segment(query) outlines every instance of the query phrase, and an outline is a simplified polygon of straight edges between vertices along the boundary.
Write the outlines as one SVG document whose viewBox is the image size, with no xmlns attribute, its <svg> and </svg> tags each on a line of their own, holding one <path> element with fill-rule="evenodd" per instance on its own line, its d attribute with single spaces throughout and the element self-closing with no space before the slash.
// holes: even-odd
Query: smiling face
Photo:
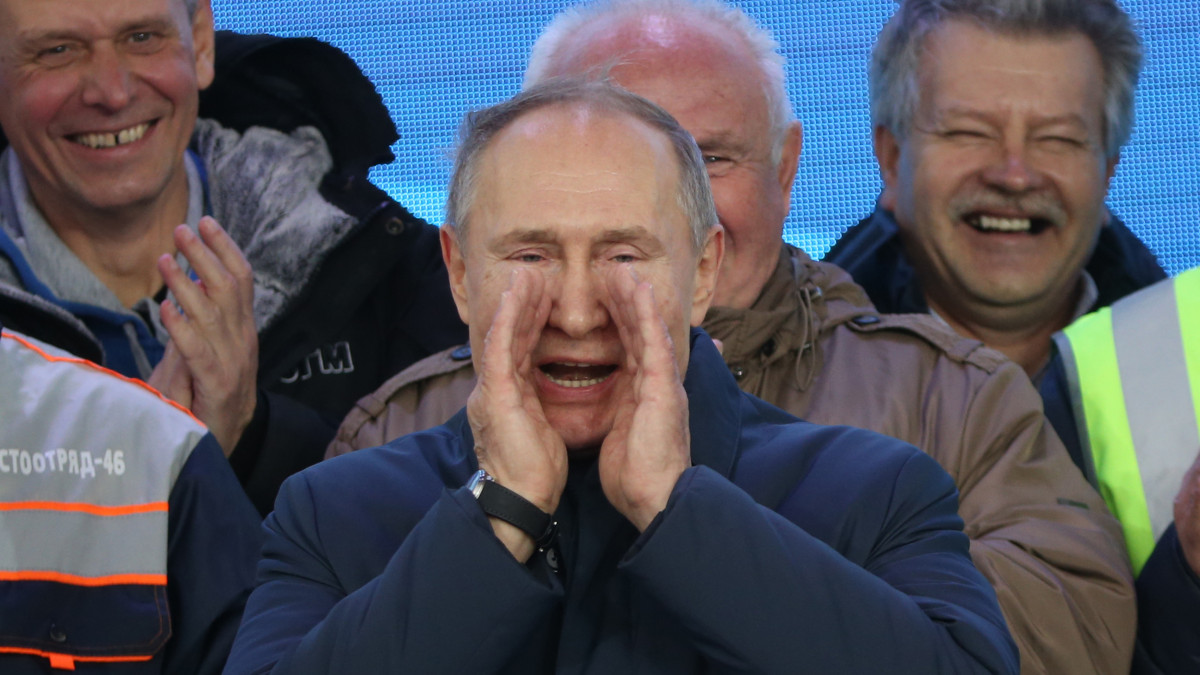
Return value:
<svg viewBox="0 0 1200 675">
<path fill-rule="evenodd" d="M 708 306 L 721 249 L 720 233 L 711 234 L 701 255 L 692 244 L 691 230 L 677 197 L 679 171 L 669 142 L 663 134 L 626 115 L 560 104 L 527 112 L 497 134 L 479 159 L 477 184 L 461 249 L 454 233 L 443 231 L 443 244 L 459 314 L 469 326 L 472 350 L 478 359 L 503 291 L 507 290 L 514 271 L 522 268 L 542 276 L 551 302 L 550 316 L 532 355 L 532 380 L 547 419 L 571 450 L 598 446 L 612 426 L 617 403 L 630 397 L 633 376 L 611 311 L 605 278 L 616 266 L 626 265 L 654 289 L 657 306 L 673 342 L 680 374 L 685 372 L 689 353 L 688 326 L 699 324 Z"/>
<path fill-rule="evenodd" d="M 583 75 L 599 67 L 612 66 L 608 73 L 613 82 L 659 105 L 673 116 L 695 139 L 707 164 L 714 201 L 727 243 L 714 304 L 742 308 L 752 305 L 776 266 L 800 152 L 801 134 L 799 123 L 791 123 L 785 135 L 780 162 L 771 157 L 774 141 L 763 74 L 749 49 L 733 35 L 684 16 L 651 15 L 638 19 L 618 18 L 600 22 L 572 39 L 554 58 L 547 75 Z"/>
<path fill-rule="evenodd" d="M 1105 214 L 1103 202 L 1116 163 L 1104 156 L 1104 79 L 1099 54 L 1083 34 L 1014 37 L 992 33 L 970 23 L 951 20 L 929 34 L 920 63 L 920 102 L 907 138 L 897 140 L 887 129 L 876 130 L 876 150 L 885 183 L 882 205 L 895 213 L 906 249 L 917 268 L 932 307 L 952 318 L 993 316 L 1017 323 L 1068 309 Z"/>
<path fill-rule="evenodd" d="M 169 193 L 187 190 L 182 159 L 197 117 L 199 90 L 212 81 L 212 23 L 208 3 L 202 0 L 193 25 L 181 0 L 0 0 L 0 124 L 17 154 L 36 202 L 53 224 L 55 209 L 68 209 L 80 214 L 107 214 L 177 196 Z"/>
</svg>

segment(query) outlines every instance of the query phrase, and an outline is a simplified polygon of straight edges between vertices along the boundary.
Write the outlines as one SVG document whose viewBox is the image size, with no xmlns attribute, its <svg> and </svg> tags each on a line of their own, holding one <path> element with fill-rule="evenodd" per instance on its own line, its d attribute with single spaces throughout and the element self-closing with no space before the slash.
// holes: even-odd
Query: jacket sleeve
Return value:
<svg viewBox="0 0 1200 675">
<path fill-rule="evenodd" d="M 166 648 L 164 672 L 183 674 L 219 673 L 231 648 L 247 598 L 253 586 L 255 565 L 261 547 L 260 520 L 245 497 L 215 439 L 209 433 L 191 453 L 175 483 L 169 499 L 168 562 L 168 593 L 172 622 L 172 635 Z"/>
<path fill-rule="evenodd" d="M 1200 672 L 1200 579 L 1190 568 L 1180 547 L 1176 529 L 1173 523 L 1162 536 L 1139 576 L 1137 582 L 1139 624 L 1133 671 L 1134 675 L 1168 675 Z"/>
<path fill-rule="evenodd" d="M 668 505 L 621 562 L 622 569 L 678 619 L 707 658 L 733 672 L 957 673 L 1017 673 L 1017 654 L 998 611 L 992 591 L 971 564 L 956 512 L 955 489 L 947 474 L 926 456 L 915 451 L 894 477 L 891 502 L 883 521 L 872 523 L 881 533 L 863 567 L 853 563 L 791 521 L 788 512 L 813 507 L 784 505 L 776 512 L 760 505 L 739 488 L 707 467 L 690 468 L 681 478 Z"/>
<path fill-rule="evenodd" d="M 259 389 L 254 416 L 230 457 L 229 462 L 249 499 L 262 518 L 271 512 L 281 484 L 291 475 L 318 462 L 323 458 L 326 445 L 333 436 L 335 430 L 329 422 L 315 410 L 286 396 Z"/>
<path fill-rule="evenodd" d="M 410 366 L 391 378 L 376 390 L 358 400 L 341 424 L 325 452 L 326 459 L 358 450 L 384 444 L 408 434 L 426 430 L 444 423 L 465 406 L 476 382 L 468 351 L 463 359 L 461 346 L 428 357 Z"/>
<path fill-rule="evenodd" d="M 515 559 L 493 534 L 486 518 L 465 490 L 444 493 L 404 539 L 380 575 L 349 594 L 326 563 L 307 476 L 301 474 L 284 483 L 276 509 L 264 523 L 267 539 L 259 569 L 259 585 L 252 595 L 225 673 L 478 673 L 498 671 L 528 640 L 528 636 L 543 626 L 563 594 L 556 580 L 540 580 Z"/>
<path fill-rule="evenodd" d="M 962 448 L 957 457 L 940 458 L 960 489 L 960 507 L 975 564 L 995 588 L 1008 625 L 1021 650 L 1022 673 L 1058 673 L 1081 672 L 1120 675 L 1128 673 L 1136 627 L 1136 611 L 1131 572 L 1120 527 L 1072 461 L 1044 417 L 1028 378 L 1015 364 L 1004 363 L 968 400 L 964 415 L 953 421 L 961 436 L 942 440 Z"/>
</svg>

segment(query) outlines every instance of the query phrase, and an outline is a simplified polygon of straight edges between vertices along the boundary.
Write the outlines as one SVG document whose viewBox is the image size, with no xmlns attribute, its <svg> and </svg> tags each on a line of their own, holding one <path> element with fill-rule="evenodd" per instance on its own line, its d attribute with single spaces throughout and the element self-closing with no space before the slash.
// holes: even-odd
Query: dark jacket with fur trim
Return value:
<svg viewBox="0 0 1200 675">
<path fill-rule="evenodd" d="M 708 333 L 722 340 L 725 360 L 742 389 L 813 423 L 861 426 L 909 442 L 935 458 L 955 478 L 974 563 L 993 585 L 1020 652 L 1023 673 L 1127 673 L 1135 627 L 1132 579 L 1119 528 L 1100 498 L 1075 469 L 1041 413 L 1038 397 L 1020 367 L 976 341 L 960 337 L 927 315 L 881 315 L 841 268 L 813 261 L 802 251 L 785 245 L 775 272 L 751 309 L 712 308 L 703 324 Z M 401 435 L 440 424 L 464 404 L 475 383 L 469 350 L 461 347 L 429 357 L 397 375 L 354 407 L 328 451 L 329 456 L 384 443 Z"/>
<path fill-rule="evenodd" d="M 191 148 L 203 165 L 211 212 L 244 251 L 254 270 L 256 320 L 259 330 L 258 403 L 254 418 L 229 460 L 259 512 L 269 513 L 279 486 L 285 477 L 319 460 L 338 423 L 356 400 L 409 363 L 467 338 L 450 296 L 436 228 L 414 216 L 367 180 L 368 167 L 394 159 L 388 148 L 398 135 L 377 93 L 348 56 L 321 41 L 220 33 L 217 44 L 217 73 L 214 85 L 201 96 L 201 112 Z M 100 318 L 86 318 L 86 331 L 107 349 L 130 349 L 125 332 Z M 21 284 L 50 304 L 72 309 L 23 276 Z M 19 269 L 16 247 L 7 247 L 9 264 Z M 147 353 L 161 356 L 161 345 L 148 345 Z M 138 331 L 144 342 L 153 339 L 143 325 Z"/>
</svg>

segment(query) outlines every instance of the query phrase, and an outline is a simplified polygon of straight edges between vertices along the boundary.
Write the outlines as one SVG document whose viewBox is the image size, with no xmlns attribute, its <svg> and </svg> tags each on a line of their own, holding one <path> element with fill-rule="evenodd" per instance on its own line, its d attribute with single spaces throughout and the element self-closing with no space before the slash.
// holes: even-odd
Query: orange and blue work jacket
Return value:
<svg viewBox="0 0 1200 675">
<path fill-rule="evenodd" d="M 119 376 L 20 334 L 3 330 L 0 339 L 0 495 L 0 672 L 12 674 L 66 671 L 114 673 L 220 672 L 251 586 L 260 537 L 257 518 L 211 434 L 185 410 L 167 402 L 149 386 Z"/>
</svg>

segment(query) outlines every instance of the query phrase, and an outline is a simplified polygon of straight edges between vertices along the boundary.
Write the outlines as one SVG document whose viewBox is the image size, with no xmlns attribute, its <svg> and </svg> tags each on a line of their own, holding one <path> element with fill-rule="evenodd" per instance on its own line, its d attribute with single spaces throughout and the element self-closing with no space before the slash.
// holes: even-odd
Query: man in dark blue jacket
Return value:
<svg viewBox="0 0 1200 675">
<path fill-rule="evenodd" d="M 894 440 L 859 429 L 812 426 L 741 392 L 699 324 L 710 302 L 724 246 L 699 150 L 672 118 L 645 100 L 604 83 L 556 79 L 471 117 L 454 172 L 442 245 L 460 315 L 468 323 L 479 382 L 466 407 L 445 425 L 314 466 L 285 483 L 271 517 L 258 582 L 227 667 L 229 673 L 419 672 L 423 673 L 648 672 L 1016 672 L 1018 656 L 990 587 L 970 562 L 951 480 L 927 455 Z"/>
</svg>

